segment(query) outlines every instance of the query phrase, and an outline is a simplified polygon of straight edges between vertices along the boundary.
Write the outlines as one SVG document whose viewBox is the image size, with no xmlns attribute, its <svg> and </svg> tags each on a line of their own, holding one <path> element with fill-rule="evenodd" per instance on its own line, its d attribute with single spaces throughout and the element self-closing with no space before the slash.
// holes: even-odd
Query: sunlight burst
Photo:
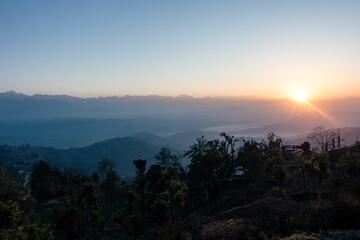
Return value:
<svg viewBox="0 0 360 240">
<path fill-rule="evenodd" d="M 292 96 L 295 101 L 300 102 L 307 102 L 307 97 L 308 97 L 306 93 L 302 91 L 291 91 Z"/>
</svg>

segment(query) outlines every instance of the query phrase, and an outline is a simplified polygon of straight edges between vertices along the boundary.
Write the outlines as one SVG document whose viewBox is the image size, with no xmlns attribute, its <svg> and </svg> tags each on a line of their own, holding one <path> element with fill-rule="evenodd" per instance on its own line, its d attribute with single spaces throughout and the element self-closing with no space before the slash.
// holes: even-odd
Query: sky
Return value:
<svg viewBox="0 0 360 240">
<path fill-rule="evenodd" d="M 360 96 L 360 1 L 316 1 L 260 0 L 236 1 L 139 1 L 135 0 L 129 1 L 35 1 L 1 0 L 0 5 L 0 92 L 13 90 L 27 94 L 65 94 L 82 97 L 137 95 L 156 95 L 175 96 L 185 94 L 197 97 L 210 96 L 245 96 L 279 98 L 288 97 L 291 91 L 303 91 L 311 98 L 334 98 L 350 96 Z"/>
</svg>

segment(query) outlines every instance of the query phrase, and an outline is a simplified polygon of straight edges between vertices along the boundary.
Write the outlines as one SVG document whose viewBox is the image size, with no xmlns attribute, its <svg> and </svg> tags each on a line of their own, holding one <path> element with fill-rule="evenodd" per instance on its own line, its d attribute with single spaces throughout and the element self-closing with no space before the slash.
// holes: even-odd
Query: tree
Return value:
<svg viewBox="0 0 360 240">
<path fill-rule="evenodd" d="M 81 188 L 79 192 L 78 200 L 78 204 L 84 213 L 84 225 L 85 233 L 89 227 L 90 227 L 92 234 L 94 237 L 94 239 L 97 239 L 98 231 L 97 233 L 98 227 L 97 228 L 98 223 L 99 213 L 98 196 L 97 189 L 94 183 L 90 182 L 87 182 L 83 183 Z"/>
<path fill-rule="evenodd" d="M 83 224 L 82 225 L 83 218 L 83 214 L 80 210 L 80 208 L 79 208 L 74 205 L 67 204 L 63 207 L 54 209 L 53 214 L 56 224 L 56 228 L 62 231 L 60 232 L 66 235 L 66 239 L 72 240 L 79 239 L 83 237 L 84 233 Z"/>
<path fill-rule="evenodd" d="M 360 165 L 359 160 L 359 154 L 357 153 L 352 153 L 348 151 L 348 152 L 339 159 L 339 164 L 343 175 L 347 181 L 348 183 L 348 190 L 350 194 L 352 191 L 352 183 L 354 176 L 356 176 L 358 173 Z"/>
<path fill-rule="evenodd" d="M 105 195 L 106 199 L 109 199 L 111 194 L 115 192 L 119 178 L 118 174 L 114 170 L 110 170 L 112 171 L 107 172 L 106 176 L 101 185 L 101 189 L 105 192 Z"/>
<path fill-rule="evenodd" d="M 160 192 L 163 186 L 161 184 L 162 171 L 162 167 L 159 165 L 151 165 L 148 171 L 147 170 L 146 176 L 148 187 L 149 192 L 156 194 Z"/>
<path fill-rule="evenodd" d="M 138 159 L 139 160 L 134 160 L 133 163 L 134 164 L 136 168 L 136 172 L 137 178 L 142 178 L 144 176 L 146 168 L 146 160 Z"/>
<path fill-rule="evenodd" d="M 70 195 L 71 202 L 74 203 L 74 194 L 76 182 L 76 177 L 72 169 L 71 168 L 64 172 L 64 174 L 66 179 L 66 183 L 65 192 Z"/>
<path fill-rule="evenodd" d="M 278 182 L 278 188 L 276 189 L 280 197 L 284 198 L 286 193 L 284 187 L 284 183 L 288 176 L 288 173 L 286 168 L 284 165 L 285 159 L 284 161 L 283 154 L 279 153 L 275 156 L 269 157 L 266 161 L 266 167 L 267 169 L 273 176 Z"/>
<path fill-rule="evenodd" d="M 20 191 L 19 190 L 20 186 L 19 185 L 13 177 L 7 174 L 4 170 L 0 169 L 0 201 L 6 202 L 10 200 L 15 201 L 21 198 L 22 195 Z"/>
<path fill-rule="evenodd" d="M 34 240 L 32 239 L 41 240 L 54 240 L 52 233 L 48 230 L 47 226 L 36 223 L 31 223 L 28 218 L 20 208 L 20 206 L 18 202 L 9 201 L 5 203 L 0 201 L 0 239 L 5 240 L 12 240 L 16 239 L 27 240 Z"/>
<path fill-rule="evenodd" d="M 315 128 L 312 133 L 309 134 L 307 138 L 308 139 L 319 146 L 321 150 L 326 150 L 326 147 L 330 145 L 332 141 L 332 139 L 335 139 L 337 135 L 336 133 L 326 130 L 324 126 L 319 126 Z"/>
<path fill-rule="evenodd" d="M 159 163 L 159 165 L 165 168 L 171 164 L 178 164 L 178 157 L 174 155 L 172 155 L 171 150 L 168 148 L 164 147 L 162 148 L 161 148 L 159 152 L 155 157 L 155 158 Z"/>
<path fill-rule="evenodd" d="M 268 143 L 263 143 L 262 147 L 263 149 L 264 160 L 266 160 L 272 157 L 275 157 L 279 155 L 282 151 L 282 146 L 281 148 L 282 141 L 283 140 L 272 132 L 269 132 L 267 136 Z"/>
<path fill-rule="evenodd" d="M 124 207 L 115 213 L 113 219 L 114 222 L 120 225 L 126 235 L 124 239 L 139 239 L 139 238 L 143 232 L 144 228 L 144 219 L 141 214 L 140 209 L 138 206 L 139 202 L 139 199 L 136 193 L 132 188 L 128 192 L 128 199 L 125 207 Z"/>
<path fill-rule="evenodd" d="M 310 143 L 306 141 L 302 143 L 300 148 L 305 152 L 311 151 L 310 150 Z"/>
<path fill-rule="evenodd" d="M 310 171 L 311 175 L 315 177 L 317 180 L 317 196 L 318 200 L 321 200 L 321 186 L 324 180 L 325 180 L 330 177 L 329 160 L 328 162 L 329 157 L 326 151 L 322 151 L 322 152 L 314 156 L 310 159 Z"/>
<path fill-rule="evenodd" d="M 95 185 L 97 186 L 99 183 L 99 179 L 100 179 L 99 175 L 95 172 L 93 173 L 92 173 L 91 177 L 90 177 Z"/>
<path fill-rule="evenodd" d="M 236 155 L 235 144 L 240 140 L 238 139 L 237 139 L 233 136 L 228 135 L 224 132 L 223 132 L 219 135 L 225 139 L 220 142 L 220 146 L 219 149 L 222 155 L 222 158 L 224 166 L 224 176 L 225 180 L 228 180 L 233 174 L 235 170 L 235 163 Z"/>
<path fill-rule="evenodd" d="M 35 198 L 41 201 L 49 199 L 54 196 L 56 192 L 52 175 L 52 170 L 50 166 L 47 162 L 43 161 L 38 162 L 40 163 L 34 165 L 33 170 L 31 174 L 30 186 L 33 194 Z"/>
<path fill-rule="evenodd" d="M 219 148 L 220 144 L 219 140 L 208 141 L 203 137 L 197 139 L 197 143 L 191 145 L 189 150 L 183 155 L 190 158 L 191 162 L 188 168 L 188 181 L 187 181 L 190 193 L 194 197 L 199 200 L 199 204 L 209 203 L 219 192 L 222 181 L 222 174 L 224 168 L 222 156 Z"/>
<path fill-rule="evenodd" d="M 98 166 L 97 168 L 100 173 L 102 180 L 104 180 L 108 174 L 109 172 L 113 171 L 116 166 L 116 162 L 105 157 L 97 164 Z"/>
<path fill-rule="evenodd" d="M 175 166 L 170 166 L 164 170 L 163 169 L 162 176 L 162 183 L 164 186 L 164 191 L 156 195 L 153 202 L 151 206 L 152 208 L 152 212 L 160 221 L 164 221 L 166 219 L 169 224 L 173 222 L 177 215 L 179 208 L 184 206 L 185 202 L 186 195 L 186 185 L 182 182 L 178 181 L 179 168 Z"/>
<path fill-rule="evenodd" d="M 302 177 L 303 183 L 304 192 L 307 193 L 307 175 L 310 171 L 310 167 L 311 165 L 310 160 L 303 157 L 298 157 L 300 158 L 295 159 L 299 164 L 299 171 Z"/>
<path fill-rule="evenodd" d="M 145 175 L 146 165 L 146 160 L 145 160 L 137 159 L 139 160 L 134 160 L 133 162 L 136 168 L 136 184 L 137 190 L 140 194 L 141 202 L 141 207 L 143 215 L 145 211 L 145 200 L 146 196 L 145 191 L 146 179 Z"/>
<path fill-rule="evenodd" d="M 261 161 L 262 157 L 260 150 L 260 145 L 256 141 L 252 140 L 247 141 L 243 140 L 244 142 L 243 146 L 238 149 L 237 160 L 238 164 L 241 168 L 243 172 L 244 188 L 245 193 L 248 201 L 250 201 L 250 196 L 248 188 L 248 186 L 250 182 L 252 177 L 256 175 L 256 174 L 259 169 L 259 165 Z"/>
<path fill-rule="evenodd" d="M 73 204 L 66 204 L 63 207 L 54 209 L 53 213 L 56 223 L 56 227 L 65 233 L 67 239 L 98 239 L 98 235 L 99 223 L 98 221 L 99 217 L 99 213 L 98 196 L 97 189 L 94 183 L 89 180 L 83 183 L 78 191 L 76 199 Z"/>
<path fill-rule="evenodd" d="M 5 240 L 11 240 L 15 239 L 30 240 L 34 239 L 41 240 L 53 240 L 54 238 L 51 233 L 45 225 L 41 225 L 36 222 L 31 222 L 27 215 L 26 215 L 22 209 L 28 209 L 32 203 L 31 202 L 32 198 L 29 198 L 23 201 L 23 193 L 21 193 L 21 186 L 14 178 L 7 174 L 4 170 L 0 169 L 0 239 Z"/>
</svg>

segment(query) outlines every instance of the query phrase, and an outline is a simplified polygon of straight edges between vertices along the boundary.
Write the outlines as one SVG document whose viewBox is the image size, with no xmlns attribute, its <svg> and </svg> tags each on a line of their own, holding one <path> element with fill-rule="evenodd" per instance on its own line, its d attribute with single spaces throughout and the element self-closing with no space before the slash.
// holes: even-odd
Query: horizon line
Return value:
<svg viewBox="0 0 360 240">
<path fill-rule="evenodd" d="M 278 100 L 278 101 L 285 100 L 290 100 L 286 97 L 272 97 L 260 95 L 215 95 L 197 96 L 193 96 L 188 94 L 170 95 L 150 94 L 138 95 L 134 94 L 134 95 L 130 94 L 120 95 L 108 95 L 84 96 L 80 96 L 72 95 L 64 93 L 51 94 L 43 93 L 39 93 L 39 92 L 31 94 L 32 93 L 23 93 L 19 91 L 11 90 L 4 91 L 0 92 L 0 95 L 5 94 L 13 94 L 22 95 L 26 97 L 45 96 L 60 96 L 81 99 L 92 99 L 113 98 L 140 97 L 148 97 L 171 98 L 196 99 L 233 99 L 256 100 L 267 100 L 271 101 Z M 350 98 L 360 98 L 360 96 L 354 96 L 348 95 L 350 96 L 338 97 L 317 98 L 313 98 L 310 100 L 314 101 L 347 99 Z"/>
</svg>

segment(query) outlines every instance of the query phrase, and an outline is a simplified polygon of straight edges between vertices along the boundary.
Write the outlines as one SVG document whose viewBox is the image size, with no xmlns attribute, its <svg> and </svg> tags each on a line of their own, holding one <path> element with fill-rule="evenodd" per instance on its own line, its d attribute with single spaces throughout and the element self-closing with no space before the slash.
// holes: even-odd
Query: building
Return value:
<svg viewBox="0 0 360 240">
<path fill-rule="evenodd" d="M 356 143 L 350 146 L 342 147 L 335 148 L 328 151 L 329 157 L 329 161 L 334 162 L 338 162 L 340 158 L 348 152 L 355 153 L 360 153 L 360 143 L 358 140 Z"/>
<path fill-rule="evenodd" d="M 300 145 L 283 145 L 282 147 L 282 151 L 284 158 L 284 159 L 288 161 L 298 157 L 303 157 L 309 159 L 314 155 L 316 154 L 316 152 L 309 149 L 305 149 Z"/>
</svg>

